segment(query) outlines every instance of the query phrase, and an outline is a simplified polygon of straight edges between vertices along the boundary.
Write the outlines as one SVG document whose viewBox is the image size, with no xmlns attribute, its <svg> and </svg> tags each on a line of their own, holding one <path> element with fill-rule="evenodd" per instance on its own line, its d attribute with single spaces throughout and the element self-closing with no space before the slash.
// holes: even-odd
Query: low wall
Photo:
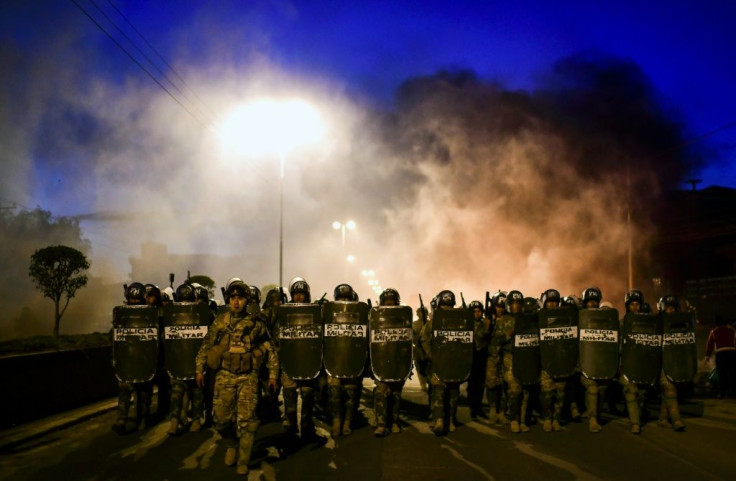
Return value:
<svg viewBox="0 0 736 481">
<path fill-rule="evenodd" d="M 117 395 L 117 383 L 112 366 L 112 355 L 111 346 L 86 349 L 12 356 L 0 358 L 0 370 L 3 374 L 4 387 L 0 396 L 0 429 L 12 427 L 26 422 L 62 412 Z"/>
</svg>

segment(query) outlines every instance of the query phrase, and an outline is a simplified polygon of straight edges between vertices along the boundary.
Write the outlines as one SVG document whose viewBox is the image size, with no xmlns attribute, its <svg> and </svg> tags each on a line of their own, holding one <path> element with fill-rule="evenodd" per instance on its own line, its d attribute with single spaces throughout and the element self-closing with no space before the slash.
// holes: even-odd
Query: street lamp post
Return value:
<svg viewBox="0 0 736 481">
<path fill-rule="evenodd" d="M 235 109 L 224 122 L 220 132 L 224 143 L 234 152 L 241 155 L 253 155 L 278 154 L 280 166 L 279 185 L 279 206 L 280 210 L 279 231 L 279 285 L 283 287 L 283 252 L 284 174 L 286 153 L 298 147 L 317 143 L 324 136 L 324 126 L 317 110 L 311 104 L 299 99 L 278 100 L 268 99 L 261 99 L 243 105 Z"/>
<path fill-rule="evenodd" d="M 346 230 L 354 230 L 356 227 L 355 221 L 349 220 L 346 222 L 342 223 L 338 221 L 334 221 L 332 225 L 333 229 L 341 231 L 341 235 L 342 257 L 344 263 L 343 266 L 343 281 L 346 277 L 347 273 L 347 264 L 348 260 L 345 254 L 346 238 Z"/>
</svg>

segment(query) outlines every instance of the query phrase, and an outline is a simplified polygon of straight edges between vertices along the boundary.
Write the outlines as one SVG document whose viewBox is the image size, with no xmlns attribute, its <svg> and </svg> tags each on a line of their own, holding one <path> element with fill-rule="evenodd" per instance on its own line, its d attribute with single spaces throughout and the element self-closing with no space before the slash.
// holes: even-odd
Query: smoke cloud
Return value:
<svg viewBox="0 0 736 481">
<path fill-rule="evenodd" d="M 132 280 L 167 285 L 169 271 L 183 281 L 185 265 L 214 279 L 220 287 L 233 275 L 260 286 L 278 281 L 279 205 L 279 165 L 277 156 L 239 157 L 224 149 L 216 132 L 219 120 L 243 99 L 261 95 L 306 97 L 323 111 L 331 132 L 320 147 L 287 152 L 284 182 L 284 283 L 296 275 L 308 279 L 316 298 L 343 282 L 350 282 L 363 299 L 376 297 L 359 271 L 373 268 L 382 287 L 398 288 L 405 303 L 416 307 L 419 292 L 427 300 L 442 288 L 464 293 L 465 300 L 481 299 L 486 291 L 518 289 L 533 297 L 549 287 L 577 296 L 584 287 L 596 284 L 619 308 L 627 288 L 629 232 L 635 254 L 635 282 L 646 291 L 652 270 L 648 260 L 657 196 L 699 165 L 700 157 L 680 148 L 684 126 L 635 63 L 594 51 L 559 61 L 530 91 L 517 91 L 465 69 L 406 79 L 397 89 L 392 108 L 371 107 L 333 78 L 306 78 L 270 63 L 263 51 L 270 41 L 264 32 L 252 28 L 246 39 L 221 36 L 205 46 L 207 62 L 186 63 L 194 46 L 183 39 L 172 63 L 186 81 L 188 95 L 176 102 L 134 66 L 125 72 L 90 69 L 93 64 L 111 65 L 116 51 L 104 51 L 88 41 L 93 29 L 75 12 L 66 12 L 42 39 L 26 44 L 13 35 L 1 42 L 2 72 L 1 134 L 4 142 L 1 202 L 43 206 L 58 216 L 79 216 L 84 236 L 90 240 L 92 267 L 100 293 L 72 301 L 61 333 L 102 325 L 121 298 L 121 284 Z M 164 243 L 171 255 L 145 260 L 144 278 L 131 279 L 131 258 L 139 258 L 142 243 Z M 35 306 L 14 304 L 0 326 L 3 333 L 20 318 L 50 319 L 50 313 Z M 331 223 L 355 220 L 357 229 L 346 233 L 345 247 Z M 4 245 L 2 255 L 26 263 Z M 222 47 L 236 41 L 248 46 L 240 50 Z M 206 17 L 198 20 L 198 28 L 212 29 Z M 345 266 L 344 254 L 354 254 L 356 261 Z"/>
</svg>

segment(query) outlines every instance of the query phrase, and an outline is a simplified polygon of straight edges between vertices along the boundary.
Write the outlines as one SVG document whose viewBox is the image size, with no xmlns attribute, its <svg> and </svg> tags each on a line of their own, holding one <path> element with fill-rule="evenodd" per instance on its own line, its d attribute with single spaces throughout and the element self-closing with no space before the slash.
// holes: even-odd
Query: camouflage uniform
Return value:
<svg viewBox="0 0 736 481">
<path fill-rule="evenodd" d="M 146 428 L 149 422 L 153 383 L 151 382 L 138 383 L 118 382 L 118 390 L 117 421 L 114 426 L 114 429 L 119 432 L 124 432 L 131 404 L 131 397 L 134 393 L 136 405 L 135 409 L 136 415 L 136 425 L 140 428 Z"/>
<path fill-rule="evenodd" d="M 376 381 L 376 387 L 374 393 L 374 405 L 377 427 L 384 428 L 390 426 L 392 432 L 396 433 L 400 432 L 400 428 L 398 424 L 402 390 L 404 385 L 404 381 L 392 382 L 388 382 Z"/>
<path fill-rule="evenodd" d="M 527 405 L 529 397 L 529 391 L 524 389 L 513 373 L 513 339 L 515 327 L 515 318 L 511 315 L 506 314 L 499 318 L 494 333 L 494 339 L 493 343 L 499 346 L 502 360 L 504 380 L 507 387 L 507 391 L 509 408 L 509 412 L 511 419 L 511 428 L 513 432 L 518 432 L 520 423 L 520 429 L 525 431 L 529 429 L 526 426 L 522 411 L 522 404 Z"/>
<path fill-rule="evenodd" d="M 431 388 L 430 403 L 431 416 L 435 423 L 435 433 L 440 434 L 444 429 L 444 422 L 447 417 L 449 430 L 454 431 L 455 426 L 460 384 L 459 382 L 444 382 L 433 372 L 431 356 L 432 324 L 431 318 L 421 330 L 419 343 L 422 348 L 429 356 L 428 374 Z"/>
<path fill-rule="evenodd" d="M 412 323 L 413 337 L 413 355 L 415 370 L 418 377 L 421 389 L 427 392 L 427 372 L 429 359 L 427 354 L 420 345 L 420 335 L 425 323 L 421 315 L 418 315 L 418 319 Z M 418 314 L 421 308 L 417 309 Z"/>
<path fill-rule="evenodd" d="M 486 394 L 489 405 L 489 419 L 493 422 L 498 422 L 503 423 L 506 421 L 504 411 L 506 410 L 502 407 L 503 387 L 503 372 L 501 358 L 501 348 L 503 344 L 503 335 L 497 322 L 493 327 L 490 336 L 486 366 L 485 379 Z"/>
<path fill-rule="evenodd" d="M 180 419 L 185 423 L 187 416 L 189 407 L 187 402 L 191 400 L 191 410 L 189 413 L 193 421 L 200 420 L 204 412 L 204 394 L 203 389 L 199 388 L 194 380 L 188 380 L 172 379 L 170 393 L 170 405 L 169 420 Z"/>
<path fill-rule="evenodd" d="M 247 466 L 249 461 L 257 429 L 260 423 L 256 413 L 259 385 L 258 376 L 261 363 L 266 357 L 270 377 L 275 380 L 278 375 L 278 357 L 269 339 L 268 331 L 261 320 L 243 312 L 238 316 L 228 312 L 218 316 L 210 327 L 196 358 L 196 371 L 198 375 L 204 372 L 208 352 L 215 346 L 223 348 L 216 374 L 213 401 L 213 416 L 214 426 L 228 447 L 238 446 L 238 466 Z"/>
<path fill-rule="evenodd" d="M 328 375 L 327 381 L 329 404 L 332 416 L 333 430 L 333 435 L 340 435 L 340 426 L 342 429 L 342 434 L 348 435 L 352 433 L 352 421 L 357 411 L 362 383 L 362 378 L 338 378 Z"/>
<path fill-rule="evenodd" d="M 541 391 L 540 400 L 542 417 L 545 431 L 552 429 L 559 431 L 561 430 L 560 419 L 561 412 L 564 405 L 566 388 L 569 377 L 557 378 L 552 378 L 547 371 L 542 370 L 540 383 Z"/>
</svg>

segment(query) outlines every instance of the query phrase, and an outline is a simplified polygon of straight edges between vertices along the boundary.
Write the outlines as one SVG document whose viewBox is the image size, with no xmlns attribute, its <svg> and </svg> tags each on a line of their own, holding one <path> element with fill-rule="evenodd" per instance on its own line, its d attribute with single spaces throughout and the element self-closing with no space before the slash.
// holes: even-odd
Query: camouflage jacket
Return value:
<svg viewBox="0 0 736 481">
<path fill-rule="evenodd" d="M 491 328 L 490 324 L 486 318 L 482 318 L 482 319 L 474 321 L 474 342 L 476 351 L 481 351 L 489 347 L 490 341 L 490 328 Z"/>
<path fill-rule="evenodd" d="M 265 359 L 270 378 L 277 379 L 279 367 L 278 356 L 274 348 L 265 325 L 260 317 L 247 315 L 241 318 L 234 318 L 229 311 L 218 315 L 210 326 L 196 357 L 196 373 L 204 373 L 208 352 L 216 345 L 227 336 L 232 339 L 238 340 L 245 351 L 259 353 Z M 235 352 L 232 346 L 229 351 Z"/>
<path fill-rule="evenodd" d="M 502 352 L 511 352 L 513 347 L 513 340 L 515 325 L 515 319 L 512 315 L 504 314 L 497 321 L 491 336 L 489 354 Z"/>
</svg>

